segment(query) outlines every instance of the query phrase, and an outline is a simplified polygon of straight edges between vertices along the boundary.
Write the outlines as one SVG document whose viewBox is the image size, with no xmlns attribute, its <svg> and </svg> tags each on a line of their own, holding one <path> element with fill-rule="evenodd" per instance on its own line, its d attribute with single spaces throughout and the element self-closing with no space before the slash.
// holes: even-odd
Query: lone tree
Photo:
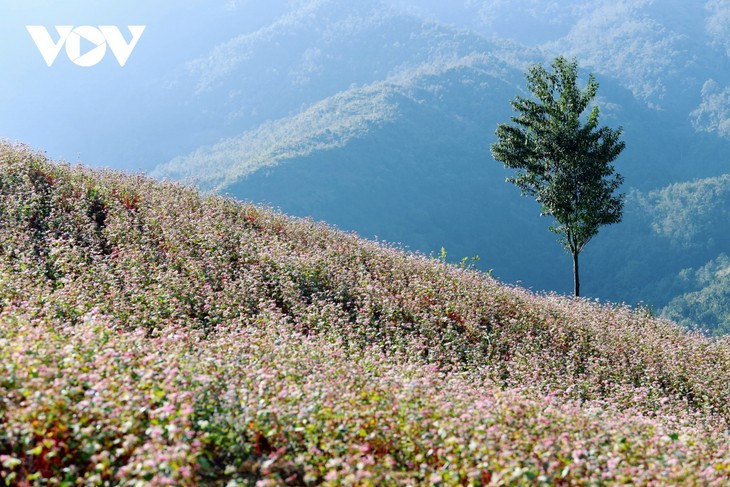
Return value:
<svg viewBox="0 0 730 487">
<path fill-rule="evenodd" d="M 552 72 L 548 72 L 541 64 L 533 65 L 526 74 L 527 86 L 535 99 L 518 96 L 510 102 L 518 115 L 511 117 L 513 124 L 499 124 L 496 133 L 499 140 L 490 147 L 494 159 L 517 171 L 516 176 L 506 179 L 520 188 L 522 195 L 533 196 L 541 206 L 541 214 L 553 217 L 557 223 L 549 228 L 559 235 L 561 244 L 573 256 L 574 286 L 575 297 L 580 295 L 579 254 L 601 226 L 620 222 L 622 217 L 624 194 L 613 195 L 623 182 L 623 177 L 616 172 L 612 164 L 626 146 L 620 139 L 622 131 L 598 126 L 599 110 L 596 105 L 583 117 L 598 89 L 598 84 L 591 73 L 585 89 L 580 90 L 577 84 L 578 66 L 575 59 L 571 62 L 560 56 L 552 62 Z"/>
</svg>

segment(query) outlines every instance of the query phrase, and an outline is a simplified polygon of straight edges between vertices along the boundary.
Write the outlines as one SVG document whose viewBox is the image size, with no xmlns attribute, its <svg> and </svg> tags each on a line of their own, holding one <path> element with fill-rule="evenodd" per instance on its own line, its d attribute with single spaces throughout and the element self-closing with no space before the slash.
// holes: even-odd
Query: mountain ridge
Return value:
<svg viewBox="0 0 730 487">
<path fill-rule="evenodd" d="M 312 105 L 295 116 L 268 122 L 240 136 L 225 139 L 212 146 L 203 147 L 186 156 L 176 158 L 166 164 L 160 165 L 152 172 L 152 176 L 179 179 L 193 178 L 204 189 L 221 190 L 261 168 L 274 166 L 286 159 L 307 156 L 317 151 L 343 147 L 352 139 L 366 134 L 370 125 L 376 126 L 393 120 L 397 114 L 395 98 L 405 98 L 412 102 L 420 102 L 416 92 L 439 89 L 438 85 L 428 86 L 429 79 L 463 70 L 484 74 L 495 81 L 503 82 L 504 71 L 493 65 L 499 59 L 489 54 L 474 53 L 465 57 L 426 64 L 396 73 L 384 80 L 361 87 L 351 88 Z M 321 144 L 319 139 L 324 135 L 332 139 Z M 218 182 L 209 182 L 204 178 L 223 179 Z"/>
</svg>

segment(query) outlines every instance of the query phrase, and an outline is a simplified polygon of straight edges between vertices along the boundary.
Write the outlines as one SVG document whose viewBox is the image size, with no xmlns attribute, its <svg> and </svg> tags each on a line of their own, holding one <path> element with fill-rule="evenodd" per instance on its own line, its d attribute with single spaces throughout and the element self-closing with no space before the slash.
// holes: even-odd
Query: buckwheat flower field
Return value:
<svg viewBox="0 0 730 487">
<path fill-rule="evenodd" d="M 206 196 L 182 185 L 54 162 L 22 145 L 0 143 L 0 481 L 6 485 L 607 485 L 730 485 L 730 339 L 708 339 L 641 310 L 530 292 L 501 284 L 487 275 L 344 233 L 326 226 L 218 196 Z"/>
</svg>

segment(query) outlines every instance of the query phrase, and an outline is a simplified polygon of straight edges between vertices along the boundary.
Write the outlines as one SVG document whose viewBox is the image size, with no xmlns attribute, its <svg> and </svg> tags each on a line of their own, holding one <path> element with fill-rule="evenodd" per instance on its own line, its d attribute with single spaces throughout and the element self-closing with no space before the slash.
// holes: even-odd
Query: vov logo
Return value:
<svg viewBox="0 0 730 487">
<path fill-rule="evenodd" d="M 48 66 L 52 66 L 64 45 L 67 56 L 74 64 L 84 67 L 94 66 L 103 60 L 109 47 L 122 68 L 125 65 L 146 27 L 141 25 L 127 26 L 132 39 L 128 43 L 117 26 L 107 25 L 101 25 L 97 27 L 85 25 L 76 27 L 68 25 L 54 26 L 58 36 L 57 42 L 53 40 L 46 27 L 38 25 L 27 25 L 27 29 Z M 91 48 L 82 53 L 82 39 L 90 44 Z"/>
</svg>

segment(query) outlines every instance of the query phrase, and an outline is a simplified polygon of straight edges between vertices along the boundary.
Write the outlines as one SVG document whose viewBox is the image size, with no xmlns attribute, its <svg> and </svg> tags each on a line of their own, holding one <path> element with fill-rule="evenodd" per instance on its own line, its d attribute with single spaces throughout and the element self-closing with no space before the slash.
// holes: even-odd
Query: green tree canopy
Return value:
<svg viewBox="0 0 730 487">
<path fill-rule="evenodd" d="M 575 295 L 580 295 L 578 256 L 585 246 L 598 232 L 599 226 L 617 223 L 622 219 L 623 194 L 615 195 L 623 180 L 612 164 L 626 146 L 620 139 L 622 130 L 599 126 L 599 109 L 595 104 L 585 116 L 598 89 L 598 84 L 592 73 L 583 91 L 577 86 L 578 66 L 576 60 L 570 61 L 558 56 L 553 62 L 551 72 L 538 64 L 531 67 L 526 74 L 527 86 L 534 98 L 517 97 L 510 103 L 518 115 L 511 117 L 513 124 L 500 124 L 495 132 L 499 140 L 490 147 L 493 157 L 507 167 L 517 170 L 516 176 L 507 179 L 520 188 L 522 194 L 534 197 L 541 206 L 542 214 L 554 217 L 556 224 L 549 229 L 560 235 L 561 244 L 573 255 Z"/>
</svg>

